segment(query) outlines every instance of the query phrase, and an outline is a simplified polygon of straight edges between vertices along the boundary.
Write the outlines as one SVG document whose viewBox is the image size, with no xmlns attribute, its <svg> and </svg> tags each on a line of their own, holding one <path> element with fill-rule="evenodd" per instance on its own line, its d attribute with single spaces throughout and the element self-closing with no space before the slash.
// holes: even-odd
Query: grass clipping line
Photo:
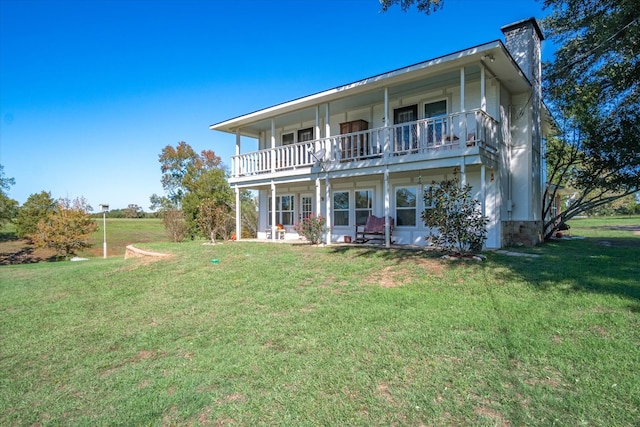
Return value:
<svg viewBox="0 0 640 427">
<path fill-rule="evenodd" d="M 155 259 L 166 258 L 172 256 L 169 254 L 161 253 L 157 252 L 147 251 L 137 248 L 132 245 L 127 245 L 124 257 L 124 259 L 137 258 L 148 258 Z"/>
</svg>

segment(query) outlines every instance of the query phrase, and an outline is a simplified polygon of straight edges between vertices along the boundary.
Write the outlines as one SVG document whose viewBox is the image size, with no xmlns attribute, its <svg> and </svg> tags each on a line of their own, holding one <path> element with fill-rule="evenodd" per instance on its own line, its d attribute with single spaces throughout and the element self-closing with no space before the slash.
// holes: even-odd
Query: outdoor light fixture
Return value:
<svg viewBox="0 0 640 427">
<path fill-rule="evenodd" d="M 103 214 L 103 258 L 107 259 L 107 251 L 106 232 L 106 214 L 109 210 L 109 205 L 107 204 L 100 204 L 99 207 L 101 211 Z"/>
<path fill-rule="evenodd" d="M 495 57 L 492 55 L 484 55 L 482 59 L 486 61 L 487 60 L 489 60 L 492 64 L 495 60 Z"/>
</svg>

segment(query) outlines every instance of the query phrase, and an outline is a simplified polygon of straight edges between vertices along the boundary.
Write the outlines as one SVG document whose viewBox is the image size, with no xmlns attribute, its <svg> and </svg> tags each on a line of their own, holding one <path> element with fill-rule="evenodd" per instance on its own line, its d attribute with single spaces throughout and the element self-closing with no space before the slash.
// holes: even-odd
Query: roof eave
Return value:
<svg viewBox="0 0 640 427">
<path fill-rule="evenodd" d="M 401 68 L 370 77 L 351 83 L 289 101 L 210 125 L 210 129 L 234 134 L 237 129 L 254 122 L 278 116 L 294 111 L 335 100 L 346 96 L 350 96 L 374 89 L 378 86 L 384 86 L 385 84 L 402 82 L 403 77 L 411 78 L 411 74 L 422 70 L 431 69 L 435 72 L 448 67 L 455 61 L 485 54 L 489 51 L 499 49 L 508 53 L 500 39 L 492 42 L 487 43 Z"/>
</svg>

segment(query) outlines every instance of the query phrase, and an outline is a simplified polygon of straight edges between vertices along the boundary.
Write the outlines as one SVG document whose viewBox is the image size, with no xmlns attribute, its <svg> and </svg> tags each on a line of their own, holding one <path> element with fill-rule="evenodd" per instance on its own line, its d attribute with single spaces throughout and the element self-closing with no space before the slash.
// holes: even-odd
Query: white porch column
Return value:
<svg viewBox="0 0 640 427">
<path fill-rule="evenodd" d="M 391 154 L 390 139 L 390 135 L 388 127 L 389 127 L 389 94 L 388 87 L 385 87 L 384 92 L 384 125 L 385 129 L 384 134 L 384 139 L 383 152 L 385 157 L 389 157 Z"/>
<path fill-rule="evenodd" d="M 388 167 L 385 167 L 384 178 L 384 206 L 385 228 L 385 246 L 390 249 L 391 241 L 390 224 L 389 220 L 390 212 L 390 206 L 389 183 L 389 172 Z"/>
<path fill-rule="evenodd" d="M 315 182 L 316 195 L 315 193 L 316 201 L 316 216 L 321 214 L 322 205 L 321 204 L 321 182 L 319 176 L 317 176 Z"/>
<path fill-rule="evenodd" d="M 463 155 L 461 159 L 460 170 L 460 186 L 463 187 L 466 183 L 466 170 L 465 159 Z"/>
<path fill-rule="evenodd" d="M 276 187 L 274 182 L 271 182 L 271 219 L 271 238 L 274 242 L 277 236 L 276 233 L 276 219 L 277 215 L 276 208 Z"/>
<path fill-rule="evenodd" d="M 460 101 L 461 105 L 460 106 L 460 110 L 461 112 L 465 112 L 465 68 L 461 66 L 460 73 Z"/>
<path fill-rule="evenodd" d="M 486 76 L 485 67 L 483 63 L 481 63 L 480 66 L 480 94 L 481 100 L 480 109 L 485 112 L 486 112 L 487 106 L 486 95 Z"/>
<path fill-rule="evenodd" d="M 331 217 L 332 219 L 331 200 L 331 192 L 330 181 L 328 175 L 329 174 L 325 174 L 325 198 L 326 220 L 326 225 L 327 229 L 326 236 L 326 244 L 329 245 L 331 244 L 332 235 L 331 230 L 332 225 Z"/>
<path fill-rule="evenodd" d="M 481 213 L 483 217 L 486 215 L 486 167 L 483 163 L 481 166 L 481 178 L 480 176 L 481 184 L 480 198 L 481 208 Z"/>
<path fill-rule="evenodd" d="M 240 241 L 241 239 L 241 205 L 240 190 L 238 186 L 236 186 L 235 189 L 235 201 L 236 207 L 235 211 L 236 233 L 236 241 Z"/>
<path fill-rule="evenodd" d="M 335 159 L 335 154 L 329 138 L 330 138 L 331 134 L 330 125 L 330 108 L 328 102 L 325 106 L 325 128 L 324 130 L 325 144 L 324 148 L 326 149 L 326 159 Z"/>
<path fill-rule="evenodd" d="M 276 161 L 275 156 L 276 137 L 275 136 L 275 121 L 273 118 L 271 121 L 271 147 L 270 156 L 271 172 L 275 172 Z"/>
<path fill-rule="evenodd" d="M 320 106 L 316 104 L 315 111 L 315 121 L 314 138 L 315 140 L 319 140 L 321 138 L 320 133 Z M 314 152 L 318 152 L 319 148 L 316 143 L 316 145 L 314 148 Z"/>
<path fill-rule="evenodd" d="M 241 165 L 239 156 L 241 151 L 241 140 L 240 129 L 236 130 L 235 152 L 236 159 L 234 167 L 234 171 L 235 176 L 240 176 L 240 175 L 242 171 L 242 165 Z"/>
<path fill-rule="evenodd" d="M 465 113 L 466 109 L 465 108 L 465 69 L 463 65 L 460 70 L 460 112 Z M 466 141 L 467 129 L 467 123 L 466 114 L 462 114 L 458 117 L 458 126 L 460 133 L 461 141 Z"/>
</svg>

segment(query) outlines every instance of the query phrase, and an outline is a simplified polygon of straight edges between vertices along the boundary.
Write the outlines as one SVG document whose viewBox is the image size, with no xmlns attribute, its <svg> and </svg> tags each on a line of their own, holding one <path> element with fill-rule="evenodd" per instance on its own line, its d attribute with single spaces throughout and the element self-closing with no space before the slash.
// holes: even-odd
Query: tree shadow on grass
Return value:
<svg viewBox="0 0 640 427">
<path fill-rule="evenodd" d="M 52 252 L 44 250 L 39 250 L 28 241 L 18 238 L 14 232 L 2 232 L 0 235 L 0 265 L 12 265 L 37 263 L 46 261 L 49 262 L 56 261 L 59 259 Z"/>
<path fill-rule="evenodd" d="M 492 259 L 508 268 L 508 275 L 524 280 L 532 286 L 541 290 L 562 290 L 566 292 L 585 292 L 619 296 L 633 301 L 630 307 L 633 311 L 640 312 L 640 242 L 640 238 L 608 237 L 604 238 L 587 238 L 579 240 L 563 240 L 548 242 L 534 249 L 539 258 L 512 257 L 501 255 Z"/>
<path fill-rule="evenodd" d="M 354 244 L 352 245 L 339 245 L 331 246 L 332 252 L 341 255 L 348 255 L 352 257 L 376 257 L 397 262 L 405 262 L 412 259 L 420 259 L 429 258 L 434 259 L 442 256 L 444 252 L 425 247 L 401 247 L 395 246 L 391 248 L 387 248 L 383 245 L 367 244 Z"/>
<path fill-rule="evenodd" d="M 608 237 L 606 238 L 565 239 L 545 243 L 532 248 L 513 248 L 517 251 L 537 255 L 537 257 L 519 257 L 486 251 L 487 261 L 480 264 L 481 268 L 490 268 L 501 267 L 501 279 L 506 282 L 513 280 L 523 281 L 540 290 L 562 290 L 568 292 L 585 292 L 615 295 L 631 300 L 630 310 L 640 313 L 640 253 L 640 237 Z M 401 263 L 414 259 L 439 258 L 444 253 L 428 248 L 411 248 L 405 249 L 396 247 L 388 249 L 381 245 L 338 245 L 331 248 L 333 252 L 340 255 L 352 257 L 376 257 Z M 461 268 L 465 263 L 451 262 L 449 268 Z"/>
</svg>

